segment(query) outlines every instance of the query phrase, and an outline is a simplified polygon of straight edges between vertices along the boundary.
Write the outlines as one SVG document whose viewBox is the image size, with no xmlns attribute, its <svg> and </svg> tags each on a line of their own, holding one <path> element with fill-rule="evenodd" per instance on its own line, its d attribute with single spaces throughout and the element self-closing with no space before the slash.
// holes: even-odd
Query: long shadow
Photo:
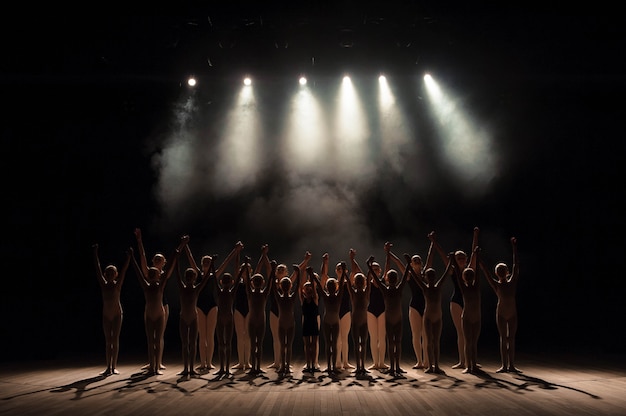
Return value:
<svg viewBox="0 0 626 416">
<path fill-rule="evenodd" d="M 445 371 L 442 370 L 438 373 L 425 373 L 426 375 L 435 376 L 428 381 L 429 385 L 435 388 L 446 389 L 453 389 L 461 386 L 466 380 L 459 379 L 453 376 L 447 374 Z M 452 383 L 446 386 L 438 384 L 443 381 L 448 381 Z"/>
<path fill-rule="evenodd" d="M 514 378 L 518 380 L 525 382 L 518 387 L 521 389 L 528 389 L 529 386 L 536 386 L 542 389 L 550 390 L 554 390 L 558 388 L 562 388 L 567 389 L 581 393 L 585 394 L 594 399 L 601 399 L 601 397 L 583 390 L 571 387 L 549 382 L 545 380 L 536 377 L 532 377 L 521 373 L 515 373 Z"/>
<path fill-rule="evenodd" d="M 475 387 L 480 388 L 498 388 L 510 390 L 515 387 L 515 392 L 519 392 L 520 386 L 512 382 L 502 379 L 494 377 L 485 371 L 480 370 L 472 374 L 482 380 L 482 382 L 476 384 Z"/>
</svg>

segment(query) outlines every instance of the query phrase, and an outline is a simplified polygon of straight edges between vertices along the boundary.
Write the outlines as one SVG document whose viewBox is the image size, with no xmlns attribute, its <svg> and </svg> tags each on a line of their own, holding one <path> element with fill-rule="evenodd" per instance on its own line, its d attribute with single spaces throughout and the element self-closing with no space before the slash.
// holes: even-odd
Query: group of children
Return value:
<svg viewBox="0 0 626 416">
<path fill-rule="evenodd" d="M 440 373 L 439 357 L 442 328 L 442 287 L 446 278 L 451 278 L 454 288 L 450 303 L 450 311 L 456 328 L 459 348 L 459 363 L 454 366 L 472 374 L 480 370 L 477 361 L 477 345 L 481 326 L 480 273 L 497 295 L 496 321 L 500 337 L 501 368 L 497 372 L 518 371 L 514 364 L 517 318 L 515 295 L 519 272 L 516 238 L 511 238 L 513 261 L 511 272 L 505 263 L 497 263 L 494 276 L 481 258 L 478 243 L 478 228 L 474 228 L 471 256 L 460 250 L 446 254 L 432 232 L 428 235 L 430 245 L 425 265 L 420 256 L 404 254 L 402 259 L 393 252 L 391 243 L 385 243 L 384 269 L 372 255 L 366 261 L 366 271 L 359 266 L 354 248 L 349 250 L 350 267 L 344 260 L 336 264 L 334 275 L 329 274 L 329 254 L 323 254 L 320 274 L 308 265 L 312 256 L 307 250 L 302 261 L 289 267 L 268 257 L 269 245 L 262 246 L 260 258 L 254 268 L 248 255 L 241 261 L 242 243 L 238 242 L 225 259 L 216 267 L 218 255 L 203 255 L 198 268 L 190 248 L 188 235 L 183 235 L 169 259 L 159 253 L 152 258 L 152 266 L 148 265 L 140 229 L 135 230 L 139 260 L 131 246 L 120 269 L 111 264 L 101 269 L 97 244 L 93 245 L 94 261 L 103 299 L 103 327 L 105 335 L 107 367 L 103 375 L 116 374 L 122 314 L 120 295 L 126 273 L 131 263 L 145 295 L 144 321 L 148 347 L 148 363 L 145 367 L 149 374 L 162 374 L 163 338 L 169 311 L 164 289 L 172 274 L 176 273 L 180 299 L 180 334 L 182 346 L 183 369 L 180 375 L 190 377 L 213 368 L 212 360 L 216 338 L 220 366 L 215 375 L 230 378 L 232 337 L 236 331 L 238 362 L 232 369 L 248 370 L 249 375 L 260 375 L 268 309 L 274 349 L 274 363 L 270 366 L 283 376 L 292 373 L 293 343 L 296 331 L 296 302 L 300 304 L 302 315 L 301 326 L 305 360 L 304 373 L 318 371 L 319 333 L 324 334 L 327 371 L 332 376 L 343 369 L 354 368 L 348 361 L 348 333 L 352 334 L 353 348 L 356 359 L 355 377 L 365 377 L 370 369 L 383 370 L 393 377 L 403 377 L 400 365 L 403 328 L 403 292 L 406 284 L 411 288 L 409 319 L 417 363 L 413 368 L 423 368 L 426 373 Z M 435 250 L 445 265 L 444 271 L 438 274 L 432 266 Z M 366 369 L 364 361 L 369 343 L 373 364 Z M 180 273 L 181 251 L 185 251 L 188 266 Z M 390 366 L 384 363 L 385 351 L 389 355 Z M 199 352 L 200 364 L 197 369 L 194 362 Z M 230 265 L 235 273 L 225 272 Z"/>
</svg>

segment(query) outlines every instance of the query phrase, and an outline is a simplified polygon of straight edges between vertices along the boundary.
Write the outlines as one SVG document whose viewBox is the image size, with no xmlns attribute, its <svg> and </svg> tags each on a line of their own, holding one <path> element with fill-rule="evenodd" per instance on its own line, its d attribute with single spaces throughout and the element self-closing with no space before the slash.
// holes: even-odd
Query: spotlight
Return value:
<svg viewBox="0 0 626 416">
<path fill-rule="evenodd" d="M 188 86 L 192 87 L 196 85 L 196 79 L 194 77 L 190 77 L 187 82 Z"/>
<path fill-rule="evenodd" d="M 378 77 L 380 83 L 382 83 L 386 82 L 386 78 L 385 76 L 381 74 L 380 76 L 379 74 L 379 79 Z"/>
<path fill-rule="evenodd" d="M 250 86 L 252 82 L 250 78 L 248 77 L 246 77 L 243 82 L 245 86 Z"/>
<path fill-rule="evenodd" d="M 303 76 L 302 75 L 299 79 L 299 84 L 302 86 L 306 85 L 307 81 L 307 79 Z"/>
</svg>

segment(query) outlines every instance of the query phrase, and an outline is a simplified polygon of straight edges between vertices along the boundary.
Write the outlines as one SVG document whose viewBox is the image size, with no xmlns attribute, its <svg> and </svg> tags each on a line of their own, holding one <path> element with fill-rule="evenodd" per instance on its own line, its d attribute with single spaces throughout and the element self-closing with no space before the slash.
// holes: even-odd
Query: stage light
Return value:
<svg viewBox="0 0 626 416">
<path fill-rule="evenodd" d="M 244 85 L 249 86 L 253 83 L 252 82 L 251 78 L 248 77 L 244 78 L 244 82 L 243 80 Z"/>
<path fill-rule="evenodd" d="M 303 86 L 307 84 L 307 79 L 303 76 L 299 78 L 299 84 Z"/>
<path fill-rule="evenodd" d="M 379 79 L 378 77 L 380 83 L 386 83 L 386 78 L 385 76 L 381 74 L 380 76 L 379 74 Z"/>
<path fill-rule="evenodd" d="M 190 87 L 194 87 L 196 84 L 196 79 L 192 77 L 190 77 L 187 82 L 187 83 Z"/>
</svg>

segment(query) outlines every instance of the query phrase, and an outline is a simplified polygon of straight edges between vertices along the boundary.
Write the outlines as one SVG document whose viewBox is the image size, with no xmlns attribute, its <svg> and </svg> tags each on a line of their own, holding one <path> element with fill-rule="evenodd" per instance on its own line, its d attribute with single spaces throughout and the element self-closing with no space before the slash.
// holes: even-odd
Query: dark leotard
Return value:
<svg viewBox="0 0 626 416">
<path fill-rule="evenodd" d="M 369 306 L 368 307 L 368 312 L 372 313 L 377 318 L 385 311 L 384 298 L 381 290 L 377 287 L 373 286 L 371 289 Z"/>
<path fill-rule="evenodd" d="M 269 306 L 269 310 L 274 316 L 278 317 L 279 313 L 278 304 L 274 298 L 272 297 L 274 296 L 270 296 L 268 299 Z"/>
<path fill-rule="evenodd" d="M 457 278 L 455 274 L 451 274 L 451 278 L 453 285 L 453 291 L 450 300 L 451 303 L 455 303 L 460 305 L 462 308 L 464 305 L 462 295 Z"/>
<path fill-rule="evenodd" d="M 319 336 L 319 328 L 317 318 L 319 315 L 319 308 L 317 304 L 313 301 L 303 300 L 302 305 L 302 315 L 303 319 L 302 328 L 302 337 L 313 336 Z"/>
<path fill-rule="evenodd" d="M 422 290 L 419 286 L 415 281 L 411 279 L 408 283 L 411 291 L 411 300 L 409 306 L 419 312 L 419 314 L 423 316 L 424 311 L 425 307 L 425 301 Z"/>
<path fill-rule="evenodd" d="M 236 289 L 235 300 L 235 310 L 241 313 L 243 317 L 246 317 L 249 311 L 249 308 L 247 295 L 246 288 L 245 284 L 240 283 Z"/>
<path fill-rule="evenodd" d="M 197 307 L 202 310 L 205 315 L 208 314 L 211 309 L 217 306 L 214 294 L 215 286 L 215 279 L 211 278 L 205 285 L 199 295 L 197 303 Z"/>
<path fill-rule="evenodd" d="M 347 287 L 343 292 L 341 296 L 341 301 L 339 313 L 340 319 L 344 317 L 347 313 L 351 312 L 351 302 L 350 293 L 347 292 Z"/>
</svg>

